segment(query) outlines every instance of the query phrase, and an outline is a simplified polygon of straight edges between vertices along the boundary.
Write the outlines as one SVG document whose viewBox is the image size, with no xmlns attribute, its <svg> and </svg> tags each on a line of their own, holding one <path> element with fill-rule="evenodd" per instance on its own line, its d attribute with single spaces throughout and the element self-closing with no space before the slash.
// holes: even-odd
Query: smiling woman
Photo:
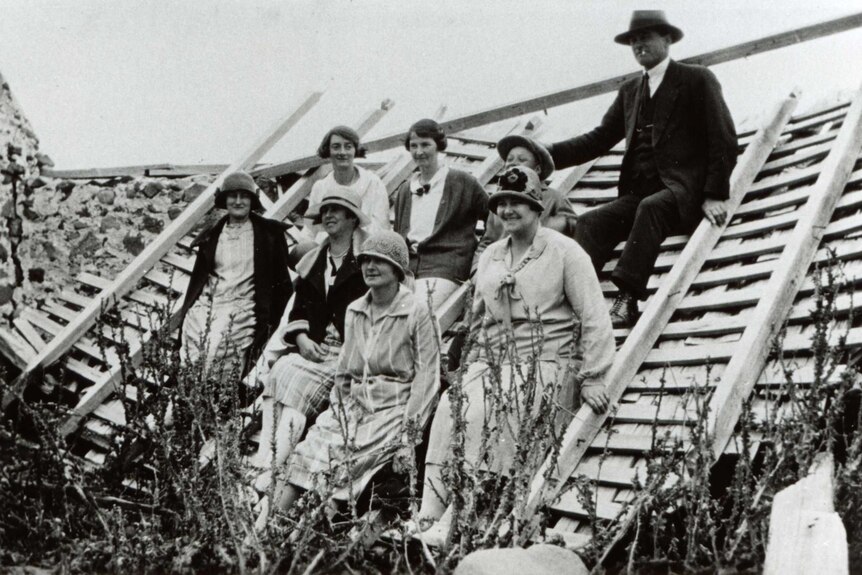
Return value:
<svg viewBox="0 0 862 575">
<path fill-rule="evenodd" d="M 367 237 L 361 227 L 370 221 L 360 208 L 358 195 L 349 188 L 337 188 L 327 192 L 319 204 L 312 205 L 306 214 L 316 225 L 321 223 L 326 235 L 321 245 L 306 254 L 297 265 L 296 298 L 279 339 L 288 346 L 272 359 L 271 369 L 264 383 L 263 424 L 258 452 L 251 464 L 261 472 L 253 485 L 261 492 L 265 492 L 271 481 L 273 467 L 280 465 L 287 459 L 304 431 L 309 420 L 317 416 L 326 406 L 335 376 L 338 358 L 344 339 L 344 320 L 347 306 L 367 291 L 355 254 Z"/>
<path fill-rule="evenodd" d="M 317 150 L 317 156 L 330 161 L 332 172 L 314 184 L 309 197 L 309 206 L 317 205 L 329 192 L 347 189 L 358 195 L 360 209 L 369 217 L 361 226 L 367 233 L 390 229 L 389 214 L 389 202 L 385 187 L 379 177 L 370 171 L 355 165 L 355 159 L 365 157 L 365 149 L 361 144 L 359 134 L 348 126 L 335 126 L 324 136 Z M 322 224 L 306 214 L 305 229 L 308 230 L 307 237 L 319 243 L 326 237 Z"/>
<path fill-rule="evenodd" d="M 432 410 L 439 386 L 439 343 L 434 322 L 427 310 L 403 284 L 408 264 L 407 248 L 402 237 L 390 230 L 370 236 L 357 256 L 369 292 L 347 307 L 344 322 L 344 345 L 339 356 L 329 406 L 317 419 L 304 440 L 296 446 L 275 492 L 274 507 L 283 510 L 293 505 L 301 491 L 316 489 L 342 501 L 358 496 L 376 471 L 391 462 L 400 470 L 404 461 L 410 459 Z M 258 518 L 256 528 L 264 529 L 268 516 L 268 501 Z"/>
<path fill-rule="evenodd" d="M 419 519 L 427 542 L 436 541 L 448 531 L 451 514 L 445 512 L 450 496 L 442 473 L 457 448 L 473 469 L 507 475 L 513 461 L 522 417 L 539 418 L 540 405 L 559 402 L 567 413 L 573 413 L 577 397 L 598 413 L 608 408 L 608 398 L 604 390 L 604 376 L 612 362 L 614 351 L 613 333 L 596 275 L 585 252 L 570 238 L 540 225 L 539 218 L 543 209 L 540 178 L 533 170 L 519 166 L 507 170 L 501 178 L 499 191 L 492 195 L 488 206 L 496 212 L 508 237 L 491 244 L 481 255 L 476 278 L 472 335 L 479 344 L 473 346 L 460 387 L 466 398 L 465 431 L 456 430 L 449 393 L 444 393 L 432 422 Z M 503 429 L 491 462 L 482 460 L 483 428 Z M 528 397 L 541 397 L 526 415 L 514 407 L 506 412 L 493 410 L 494 400 L 502 393 L 508 406 L 529 406 Z M 463 448 L 452 443 L 457 434 L 464 438 Z M 522 375 L 535 369 L 538 374 L 532 381 Z M 536 331 L 536 319 L 541 318 L 541 330 Z"/>
<path fill-rule="evenodd" d="M 215 207 L 227 210 L 227 215 L 197 237 L 192 244 L 198 251 L 189 285 L 181 312 L 183 318 L 181 360 L 190 365 L 197 365 L 205 372 L 221 378 L 238 369 L 246 371 L 246 361 L 265 341 L 278 322 L 293 291 L 287 268 L 287 247 L 282 224 L 254 214 L 263 210 L 254 180 L 243 171 L 227 175 L 215 199 Z"/>
</svg>

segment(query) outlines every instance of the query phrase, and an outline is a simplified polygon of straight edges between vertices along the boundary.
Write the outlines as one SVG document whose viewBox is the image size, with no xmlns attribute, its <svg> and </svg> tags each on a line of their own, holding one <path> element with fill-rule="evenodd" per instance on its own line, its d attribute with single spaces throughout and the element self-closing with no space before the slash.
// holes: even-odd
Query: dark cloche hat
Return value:
<svg viewBox="0 0 862 575">
<path fill-rule="evenodd" d="M 510 168 L 500 177 L 498 190 L 489 197 L 489 211 L 496 212 L 499 201 L 505 198 L 512 198 L 529 204 L 535 211 L 542 212 L 544 208 L 542 197 L 541 182 L 537 173 L 531 169 L 523 166 L 515 166 Z"/>
<path fill-rule="evenodd" d="M 523 147 L 532 153 L 536 159 L 539 165 L 538 174 L 541 180 L 545 180 L 555 171 L 555 165 L 551 155 L 545 147 L 531 138 L 520 135 L 510 135 L 502 138 L 497 144 L 497 151 L 501 158 L 505 161 L 510 151 L 516 147 Z"/>
<path fill-rule="evenodd" d="M 237 171 L 225 177 L 214 199 L 215 207 L 222 209 L 226 209 L 226 195 L 230 192 L 235 192 L 239 191 L 246 192 L 252 196 L 252 201 L 251 210 L 263 213 L 264 209 L 259 199 L 256 185 L 253 178 L 247 173 L 243 171 Z"/>
<path fill-rule="evenodd" d="M 629 30 L 616 36 L 613 40 L 617 43 L 625 45 L 629 45 L 632 34 L 643 30 L 654 29 L 664 34 L 669 34 L 671 37 L 671 43 L 675 43 L 684 37 L 682 30 L 670 24 L 667 19 L 663 10 L 635 10 L 632 14 Z"/>
</svg>

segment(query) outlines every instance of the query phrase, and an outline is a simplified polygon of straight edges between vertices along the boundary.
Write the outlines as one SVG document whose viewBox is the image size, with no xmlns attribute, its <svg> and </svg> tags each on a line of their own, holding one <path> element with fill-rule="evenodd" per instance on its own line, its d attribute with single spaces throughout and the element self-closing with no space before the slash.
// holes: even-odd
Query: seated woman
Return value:
<svg viewBox="0 0 862 575">
<path fill-rule="evenodd" d="M 349 306 L 345 318 L 345 335 L 329 405 L 294 450 L 275 494 L 275 508 L 285 510 L 294 503 L 301 490 L 316 489 L 338 500 L 346 500 L 362 491 L 375 472 L 391 461 L 399 468 L 411 457 L 433 408 L 439 388 L 439 345 L 434 324 L 427 310 L 401 282 L 405 279 L 408 262 L 407 248 L 401 236 L 392 231 L 384 231 L 370 237 L 364 244 L 358 257 L 369 292 Z M 268 512 L 264 509 L 258 519 L 257 528 L 263 529 Z"/>
<path fill-rule="evenodd" d="M 351 188 L 337 187 L 327 191 L 319 203 L 310 207 L 305 215 L 322 227 L 326 235 L 321 245 L 305 255 L 297 266 L 296 297 L 281 337 L 290 352 L 275 360 L 265 381 L 262 410 L 263 424 L 259 449 L 252 463 L 255 467 L 267 469 L 283 463 L 305 429 L 308 419 L 316 417 L 325 407 L 335 376 L 338 357 L 344 338 L 344 318 L 348 305 L 366 293 L 367 289 L 354 253 L 367 237 L 361 226 L 369 224 L 369 218 L 359 209 L 359 196 Z M 259 491 L 266 491 L 272 474 L 267 471 L 258 477 L 255 486 Z M 272 443 L 274 429 L 275 450 L 273 454 Z"/>
<path fill-rule="evenodd" d="M 406 239 L 410 250 L 410 268 L 415 277 L 415 295 L 421 303 L 427 302 L 428 293 L 432 292 L 432 307 L 436 309 L 457 289 L 458 285 L 469 278 L 472 263 L 477 246 L 476 224 L 487 217 L 487 195 L 477 180 L 465 172 L 440 165 L 439 153 L 446 149 L 447 139 L 440 126 L 434 120 L 426 119 L 415 123 L 408 132 L 405 145 L 419 169 L 397 189 L 394 203 L 395 230 Z"/>
<path fill-rule="evenodd" d="M 515 374 L 521 365 L 526 373 L 532 366 L 532 357 L 536 358 L 535 397 L 550 394 L 566 409 L 572 410 L 576 386 L 580 387 L 580 398 L 598 413 L 609 406 L 603 378 L 613 361 L 614 337 L 606 305 L 589 257 L 573 240 L 539 225 L 543 207 L 540 182 L 536 173 L 528 168 L 514 166 L 502 175 L 499 191 L 493 194 L 489 203 L 501 222 L 506 238 L 491 245 L 482 253 L 476 277 L 474 331 L 477 341 L 468 360 L 469 365 L 460 385 L 466 399 L 464 459 L 475 469 L 506 474 L 512 465 L 521 414 L 511 413 L 500 425 L 501 435 L 493 447 L 492 469 L 486 468 L 480 460 L 484 424 L 496 418 L 487 413 L 495 370 L 501 389 L 511 391 L 510 405 L 524 405 L 526 394 L 534 392 Z M 451 445 L 453 429 L 452 409 L 447 391 L 443 396 L 434 416 L 426 460 L 425 478 L 419 519 L 422 526 L 437 522 L 427 534 L 431 540 L 445 533 L 452 518 L 445 514 L 450 495 L 442 478 L 443 467 L 452 457 Z M 532 408 L 537 409 L 543 402 L 535 401 Z M 537 342 L 537 328 L 542 332 Z"/>
<path fill-rule="evenodd" d="M 254 357 L 277 325 L 293 290 L 287 267 L 288 250 L 284 233 L 285 225 L 280 222 L 263 218 L 254 213 L 263 211 L 253 178 L 245 172 L 237 172 L 226 176 L 215 198 L 215 207 L 227 210 L 227 215 L 197 237 L 192 244 L 198 251 L 181 312 L 181 360 L 190 364 L 201 361 L 206 369 L 217 369 L 219 378 L 248 368 L 248 358 Z"/>
<path fill-rule="evenodd" d="M 574 238 L 574 227 L 577 217 L 565 196 L 558 190 L 549 187 L 546 182 L 555 169 L 554 161 L 546 148 L 529 137 L 518 135 L 510 135 L 503 138 L 498 142 L 496 147 L 500 157 L 505 161 L 503 172 L 514 166 L 523 166 L 531 169 L 537 173 L 542 183 L 541 198 L 543 208 L 540 218 L 541 225 L 570 237 Z M 502 221 L 492 212 L 488 218 L 484 234 L 480 243 L 480 252 L 503 236 Z"/>
<path fill-rule="evenodd" d="M 331 129 L 324 137 L 317 151 L 319 157 L 330 161 L 333 170 L 323 178 L 314 183 L 309 198 L 309 206 L 318 205 L 324 196 L 331 191 L 348 188 L 358 196 L 360 209 L 367 215 L 367 222 L 362 225 L 365 231 L 369 233 L 391 229 L 388 194 L 380 178 L 372 172 L 355 165 L 354 159 L 365 157 L 365 149 L 361 146 L 359 134 L 350 127 L 338 125 Z M 309 231 L 308 237 L 319 243 L 325 238 L 325 231 L 319 223 L 315 223 L 310 214 L 306 213 L 305 229 Z"/>
</svg>

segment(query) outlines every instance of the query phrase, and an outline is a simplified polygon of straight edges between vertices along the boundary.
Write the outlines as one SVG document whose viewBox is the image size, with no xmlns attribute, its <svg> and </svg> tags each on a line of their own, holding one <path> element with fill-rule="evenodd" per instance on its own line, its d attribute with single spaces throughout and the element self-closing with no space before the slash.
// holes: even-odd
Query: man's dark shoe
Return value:
<svg viewBox="0 0 862 575">
<path fill-rule="evenodd" d="M 637 320 L 638 314 L 637 298 L 632 294 L 621 290 L 614 301 L 610 311 L 611 320 L 614 328 L 630 328 L 634 326 Z"/>
</svg>

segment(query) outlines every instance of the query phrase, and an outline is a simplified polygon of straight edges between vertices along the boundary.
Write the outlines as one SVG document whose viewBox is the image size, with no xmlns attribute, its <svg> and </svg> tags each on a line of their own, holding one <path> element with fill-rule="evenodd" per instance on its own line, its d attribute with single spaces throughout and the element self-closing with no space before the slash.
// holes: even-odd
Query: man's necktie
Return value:
<svg viewBox="0 0 862 575">
<path fill-rule="evenodd" d="M 430 192 L 430 184 L 425 184 L 417 188 L 414 192 L 415 194 L 420 197 Z"/>
</svg>

